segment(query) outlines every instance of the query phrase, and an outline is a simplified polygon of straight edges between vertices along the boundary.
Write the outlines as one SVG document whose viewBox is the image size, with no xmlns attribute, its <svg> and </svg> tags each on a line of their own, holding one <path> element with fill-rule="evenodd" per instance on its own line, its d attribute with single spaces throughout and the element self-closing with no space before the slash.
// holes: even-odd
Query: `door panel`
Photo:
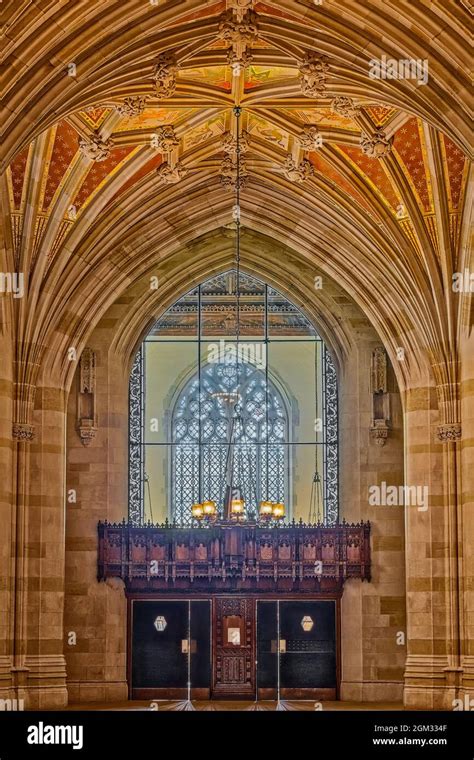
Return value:
<svg viewBox="0 0 474 760">
<path fill-rule="evenodd" d="M 277 601 L 257 601 L 257 681 L 258 697 L 262 699 L 275 699 L 277 691 L 277 672 L 278 666 L 276 654 L 277 636 Z"/>
<path fill-rule="evenodd" d="M 232 698 L 254 698 L 255 692 L 255 600 L 232 597 L 218 597 L 213 599 L 213 640 L 214 644 L 213 653 L 213 686 L 212 693 L 213 697 Z"/>
<path fill-rule="evenodd" d="M 211 667 L 211 608 L 210 601 L 191 601 L 191 681 L 192 695 L 196 694 L 196 698 L 208 699 L 210 695 Z"/>
<path fill-rule="evenodd" d="M 189 610 L 188 601 L 161 601 L 133 600 L 132 605 L 131 696 L 136 699 L 158 698 L 185 699 L 188 694 L 188 666 L 191 674 L 191 697 L 205 699 L 210 697 L 210 601 L 193 601 Z M 189 641 L 189 612 L 191 617 L 190 636 L 190 652 L 188 655 Z"/>
<path fill-rule="evenodd" d="M 292 694 L 296 698 L 301 697 L 335 699 L 337 686 L 336 665 L 336 630 L 335 601 L 280 601 L 280 639 L 282 643 L 280 658 L 280 675 L 281 697 Z"/>
<path fill-rule="evenodd" d="M 257 679 L 258 699 L 273 699 L 277 698 L 278 682 L 278 665 L 280 673 L 280 694 L 281 698 L 336 699 L 337 692 L 336 643 L 336 630 L 335 601 L 284 601 L 276 602 L 258 601 L 257 606 L 257 628 L 258 650 Z M 278 637 L 281 643 L 278 663 Z M 278 624 L 280 631 L 278 636 Z"/>
<path fill-rule="evenodd" d="M 279 673 L 280 696 L 284 698 L 337 699 L 336 602 L 328 600 L 269 601 L 238 597 L 216 597 L 211 600 L 131 600 L 130 669 L 131 697 L 137 699 L 185 699 L 188 695 L 188 671 L 190 675 L 192 699 L 225 698 L 255 699 L 255 689 L 259 699 L 276 699 Z"/>
</svg>

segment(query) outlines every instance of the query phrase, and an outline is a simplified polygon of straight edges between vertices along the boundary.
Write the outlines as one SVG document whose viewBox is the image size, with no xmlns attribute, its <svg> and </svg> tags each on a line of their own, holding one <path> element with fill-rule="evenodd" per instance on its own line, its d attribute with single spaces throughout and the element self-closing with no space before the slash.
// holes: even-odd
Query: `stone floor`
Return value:
<svg viewBox="0 0 474 760">
<path fill-rule="evenodd" d="M 176 701 L 154 700 L 153 704 L 157 705 L 158 711 L 180 711 L 194 709 L 200 711 L 247 711 L 251 710 L 272 711 L 277 710 L 277 701 L 261 701 L 257 703 L 246 701 L 193 701 L 191 706 L 187 701 Z M 280 702 L 280 710 L 297 710 L 310 711 L 315 709 L 315 705 L 322 705 L 322 709 L 335 711 L 356 710 L 382 711 L 387 710 L 402 710 L 407 709 L 400 703 L 386 703 L 326 701 L 321 704 L 312 700 L 292 700 Z M 91 703 L 71 704 L 65 709 L 70 710 L 84 710 L 115 711 L 136 710 L 141 711 L 150 710 L 150 701 L 127 701 L 112 703 Z"/>
</svg>

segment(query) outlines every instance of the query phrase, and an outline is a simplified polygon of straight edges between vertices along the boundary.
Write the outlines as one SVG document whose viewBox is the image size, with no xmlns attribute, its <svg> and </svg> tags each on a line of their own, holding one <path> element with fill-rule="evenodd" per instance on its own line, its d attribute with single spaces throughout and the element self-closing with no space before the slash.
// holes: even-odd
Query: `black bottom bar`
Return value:
<svg viewBox="0 0 474 760">
<path fill-rule="evenodd" d="M 373 711 L 317 710 L 311 711 L 219 711 L 217 703 L 214 711 L 187 711 L 173 712 L 138 710 L 118 711 L 0 712 L 0 760 L 15 760 L 20 757 L 57 758 L 96 758 L 107 752 L 107 757 L 118 759 L 149 755 L 155 757 L 162 755 L 186 757 L 185 753 L 213 754 L 218 736 L 223 754 L 234 753 L 239 745 L 242 757 L 260 745 L 265 748 L 265 758 L 272 751 L 280 758 L 285 751 L 281 742 L 284 736 L 287 751 L 297 747 L 300 754 L 303 750 L 316 751 L 320 758 L 323 749 L 335 758 L 345 751 L 354 756 L 421 758 L 441 758 L 472 759 L 473 712 Z M 69 739 L 72 743 L 49 743 L 51 738 L 59 742 Z"/>
</svg>

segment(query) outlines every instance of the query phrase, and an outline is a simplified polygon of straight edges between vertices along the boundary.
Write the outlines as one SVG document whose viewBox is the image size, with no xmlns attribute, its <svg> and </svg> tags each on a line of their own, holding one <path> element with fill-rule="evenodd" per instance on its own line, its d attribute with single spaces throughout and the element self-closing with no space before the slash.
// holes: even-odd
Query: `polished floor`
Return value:
<svg viewBox="0 0 474 760">
<path fill-rule="evenodd" d="M 91 703 L 71 704 L 65 709 L 72 710 L 126 711 L 130 710 L 143 711 L 184 711 L 188 710 L 207 711 L 248 711 L 252 710 L 265 711 L 283 710 L 300 711 L 329 710 L 333 711 L 360 710 L 378 711 L 391 710 L 402 710 L 407 709 L 400 703 L 395 703 L 335 701 L 316 702 L 312 700 L 299 700 L 281 701 L 279 705 L 276 701 L 261 701 L 257 702 L 243 701 L 195 701 L 191 703 L 184 701 L 153 700 L 153 702 L 147 701 L 131 701 L 111 703 Z"/>
</svg>

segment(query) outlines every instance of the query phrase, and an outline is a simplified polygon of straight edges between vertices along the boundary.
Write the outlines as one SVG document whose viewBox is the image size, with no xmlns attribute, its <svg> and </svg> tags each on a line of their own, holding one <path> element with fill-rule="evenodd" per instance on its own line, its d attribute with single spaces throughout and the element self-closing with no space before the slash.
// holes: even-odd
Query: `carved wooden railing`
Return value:
<svg viewBox="0 0 474 760">
<path fill-rule="evenodd" d="M 344 581 L 350 578 L 370 580 L 370 523 L 351 524 L 344 522 L 329 527 L 322 524 L 308 525 L 301 522 L 272 527 L 257 525 L 215 525 L 207 527 L 181 528 L 169 524 L 134 526 L 125 522 L 114 524 L 103 522 L 99 523 L 98 579 L 121 578 L 129 591 L 216 592 L 227 591 L 288 593 L 292 592 L 325 593 L 342 591 Z"/>
</svg>

